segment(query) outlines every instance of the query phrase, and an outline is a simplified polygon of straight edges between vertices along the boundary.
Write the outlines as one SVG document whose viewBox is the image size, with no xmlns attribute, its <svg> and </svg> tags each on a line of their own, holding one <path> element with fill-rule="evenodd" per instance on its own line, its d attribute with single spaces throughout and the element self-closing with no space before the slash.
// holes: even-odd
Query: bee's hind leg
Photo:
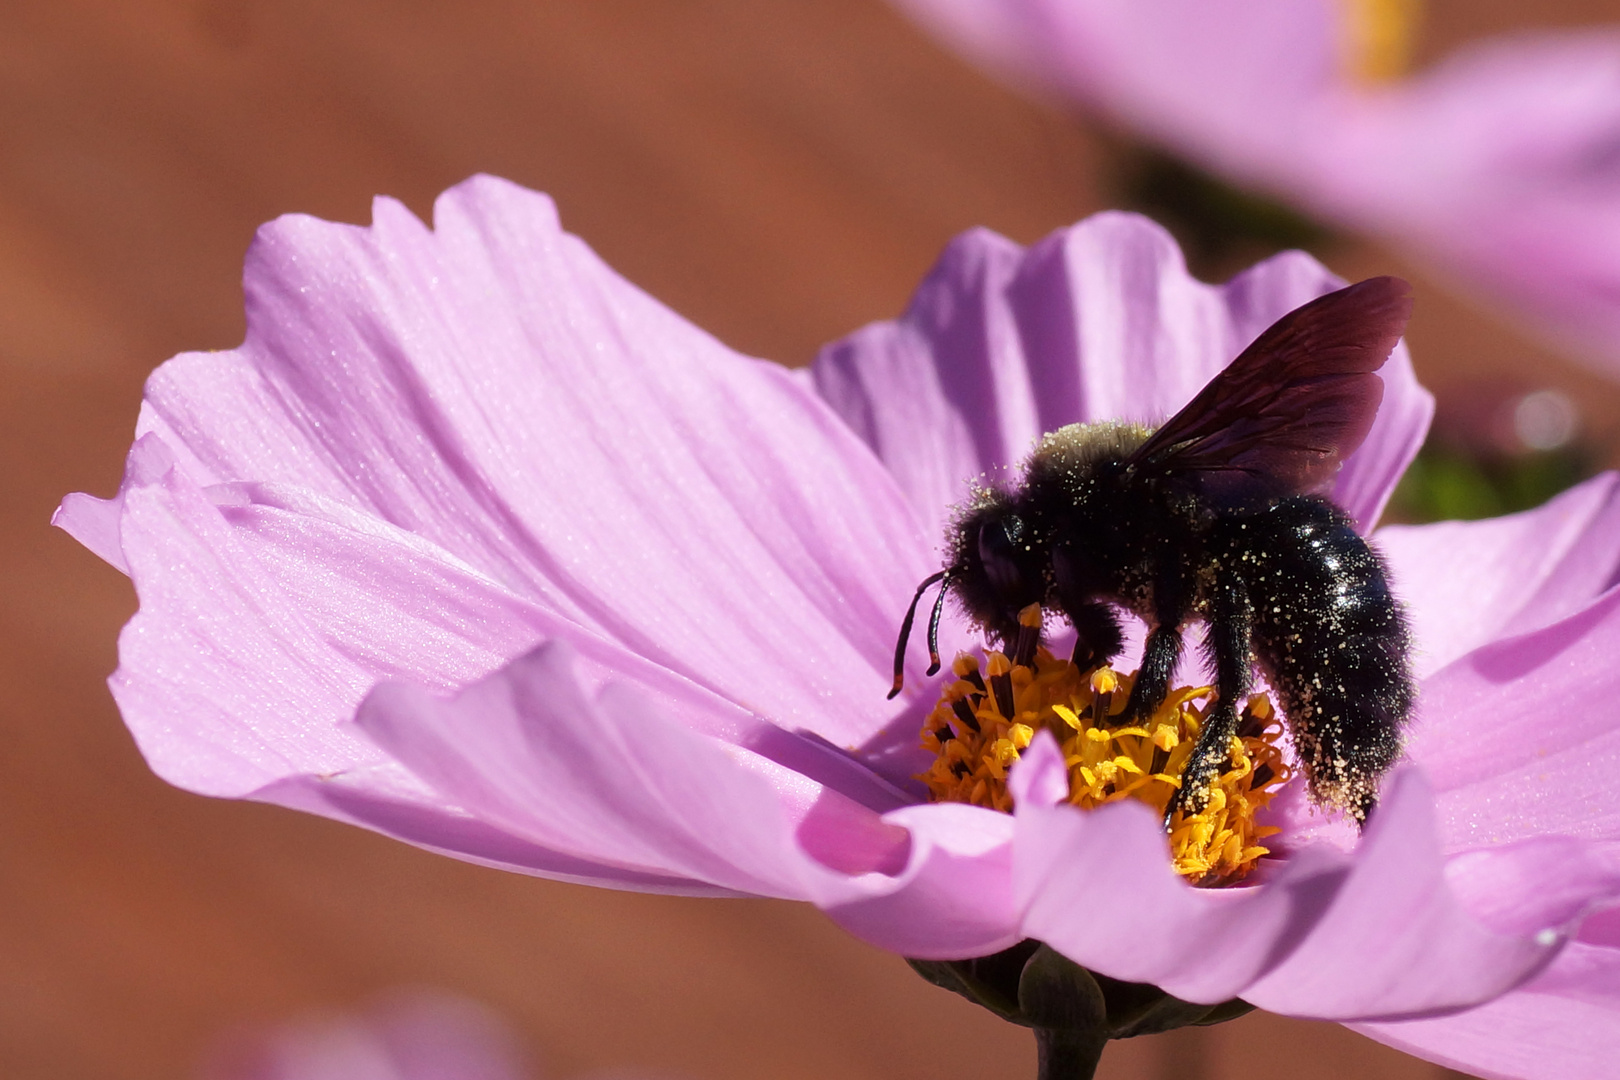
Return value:
<svg viewBox="0 0 1620 1080">
<path fill-rule="evenodd" d="M 1217 699 L 1206 716 L 1196 745 L 1183 773 L 1181 785 L 1169 802 L 1165 816 L 1166 827 L 1177 810 L 1196 812 L 1206 806 L 1210 785 L 1230 763 L 1231 741 L 1239 725 L 1240 709 L 1252 686 L 1251 662 L 1253 609 L 1246 590 L 1239 580 L 1217 584 L 1211 599 L 1209 625 L 1205 649 L 1215 673 Z"/>
</svg>

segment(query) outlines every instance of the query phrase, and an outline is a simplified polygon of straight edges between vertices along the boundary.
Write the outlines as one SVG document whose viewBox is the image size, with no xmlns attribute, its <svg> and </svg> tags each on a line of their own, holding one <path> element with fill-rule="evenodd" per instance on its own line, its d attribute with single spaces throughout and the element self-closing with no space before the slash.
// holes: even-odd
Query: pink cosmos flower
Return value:
<svg viewBox="0 0 1620 1080">
<path fill-rule="evenodd" d="M 917 728 L 938 690 L 914 660 L 904 697 L 885 700 L 897 624 L 916 583 L 939 565 L 942 521 L 970 477 L 1020 458 L 1041 432 L 1074 421 L 1169 414 L 1274 318 L 1339 283 L 1305 254 L 1281 254 L 1218 288 L 1193 281 L 1165 232 L 1134 215 L 1101 214 L 1025 250 L 982 230 L 952 243 L 904 315 L 829 346 L 807 374 L 739 356 L 618 277 L 560 225 L 546 197 L 480 177 L 441 196 L 431 230 L 394 201 L 378 200 L 369 229 L 288 216 L 263 228 L 246 261 L 247 339 L 237 350 L 176 356 L 151 376 L 122 486 L 113 500 L 69 495 L 55 521 L 134 580 L 141 608 L 123 632 L 112 692 L 152 768 L 180 787 L 313 811 L 477 863 L 571 881 L 699 896 L 749 894 L 809 900 L 863 939 L 914 958 L 978 957 L 1036 937 L 1089 968 L 1203 1003 L 1240 997 L 1286 1015 L 1338 1019 L 1432 1059 L 1524 1077 L 1596 1075 L 1620 1050 L 1620 918 L 1585 914 L 1620 897 L 1616 648 L 1620 649 L 1620 485 L 1606 475 L 1529 514 L 1491 522 L 1383 530 L 1378 536 L 1412 612 L 1424 695 L 1408 753 L 1360 843 L 1295 801 L 1280 812 L 1285 852 L 1247 886 L 1198 891 L 1173 875 L 1154 813 L 1134 802 L 1087 812 L 1053 805 L 1054 752 L 1040 740 L 1013 773 L 1017 814 L 920 799 Z M 1376 426 L 1337 479 L 1337 500 L 1369 525 L 1422 438 L 1432 406 L 1397 347 Z M 945 626 L 946 647 L 973 643 L 965 626 Z"/>
<path fill-rule="evenodd" d="M 1384 237 L 1490 301 L 1506 303 L 1553 340 L 1612 376 L 1620 372 L 1620 31 L 1529 32 L 1470 45 L 1421 75 L 1394 82 L 1358 74 L 1400 48 L 1396 11 L 1412 4 L 1354 0 L 894 0 L 967 56 L 1020 85 L 1083 103 L 1147 138 L 1237 182 L 1270 191 L 1322 217 Z"/>
</svg>

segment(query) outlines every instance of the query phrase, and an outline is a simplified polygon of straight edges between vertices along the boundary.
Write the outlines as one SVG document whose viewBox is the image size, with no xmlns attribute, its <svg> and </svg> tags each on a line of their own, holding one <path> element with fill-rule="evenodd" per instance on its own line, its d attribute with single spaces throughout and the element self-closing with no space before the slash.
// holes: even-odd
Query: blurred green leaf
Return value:
<svg viewBox="0 0 1620 1080">
<path fill-rule="evenodd" d="M 1531 509 L 1592 474 L 1589 456 L 1579 448 L 1488 458 L 1431 443 L 1425 445 L 1400 482 L 1392 498 L 1386 518 L 1392 521 L 1419 523 L 1454 519 L 1473 520 Z"/>
</svg>

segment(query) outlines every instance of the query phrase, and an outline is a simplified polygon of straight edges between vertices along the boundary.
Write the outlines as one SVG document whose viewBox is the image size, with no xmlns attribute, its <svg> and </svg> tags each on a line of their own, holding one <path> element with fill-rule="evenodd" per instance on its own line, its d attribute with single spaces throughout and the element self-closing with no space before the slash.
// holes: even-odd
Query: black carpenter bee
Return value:
<svg viewBox="0 0 1620 1080">
<path fill-rule="evenodd" d="M 1411 306 L 1407 283 L 1380 276 L 1323 296 L 1280 318 L 1158 430 L 1117 422 L 1067 426 L 1046 436 L 1025 462 L 1021 487 L 985 490 L 958 508 L 947 542 L 948 566 L 920 586 L 902 625 L 895 660 L 895 692 L 916 607 L 928 586 L 942 582 L 930 625 L 931 674 L 938 670 L 937 629 L 945 595 L 953 594 L 965 614 L 1021 663 L 1032 658 L 1042 630 L 1020 625 L 1019 613 L 1033 603 L 1061 613 L 1077 633 L 1074 661 L 1085 668 L 1113 660 L 1123 648 L 1117 605 L 1149 624 L 1141 667 L 1119 723 L 1151 716 L 1167 694 L 1189 620 L 1203 620 L 1217 695 L 1169 812 L 1201 809 L 1227 756 L 1257 661 L 1278 698 L 1315 802 L 1346 809 L 1363 823 L 1375 804 L 1379 779 L 1400 753 L 1400 733 L 1413 705 L 1408 629 L 1381 562 L 1345 512 L 1320 493 L 1370 430 L 1384 388 L 1377 374 L 1405 328 Z"/>
</svg>

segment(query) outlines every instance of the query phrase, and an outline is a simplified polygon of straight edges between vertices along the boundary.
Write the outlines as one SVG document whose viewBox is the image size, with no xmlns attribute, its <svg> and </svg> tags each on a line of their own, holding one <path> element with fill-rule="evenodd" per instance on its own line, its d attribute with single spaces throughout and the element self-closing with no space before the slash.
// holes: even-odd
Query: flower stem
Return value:
<svg viewBox="0 0 1620 1080">
<path fill-rule="evenodd" d="M 1038 1064 L 1037 1080 L 1092 1080 L 1107 1042 L 1107 1037 L 1098 1031 L 1069 1028 L 1037 1028 L 1033 1029 L 1037 1044 Z"/>
</svg>

